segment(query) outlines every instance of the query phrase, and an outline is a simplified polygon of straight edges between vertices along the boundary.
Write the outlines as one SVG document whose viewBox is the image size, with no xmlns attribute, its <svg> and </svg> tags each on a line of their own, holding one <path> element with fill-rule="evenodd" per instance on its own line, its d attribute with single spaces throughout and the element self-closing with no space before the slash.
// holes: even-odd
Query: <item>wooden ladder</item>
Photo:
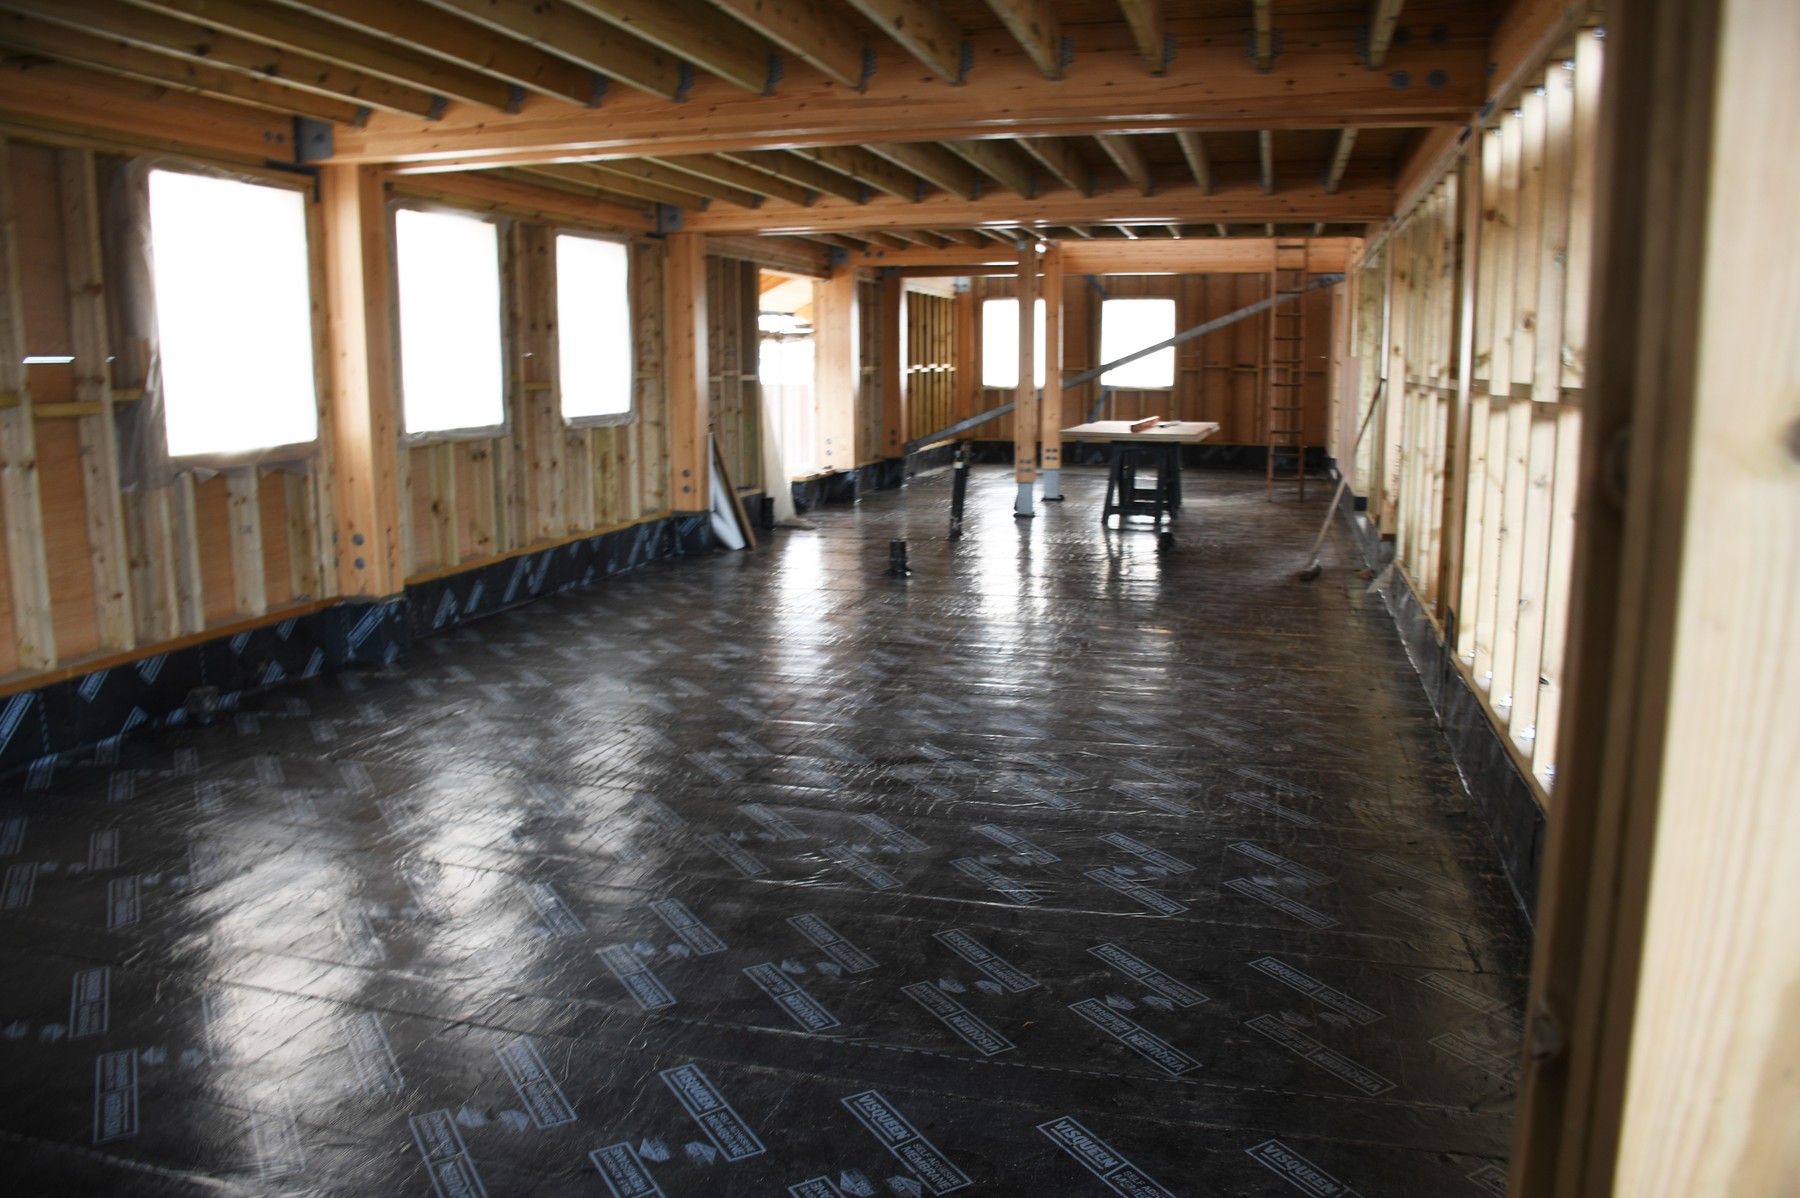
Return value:
<svg viewBox="0 0 1800 1198">
<path fill-rule="evenodd" d="M 1299 498 L 1303 500 L 1306 479 L 1303 408 L 1306 328 L 1304 291 L 1310 275 L 1310 241 L 1276 241 L 1270 279 L 1270 296 L 1277 301 L 1270 314 L 1265 395 L 1266 479 L 1267 498 L 1272 499 L 1276 481 L 1296 481 Z M 1278 471 L 1278 455 L 1292 453 L 1294 468 L 1292 475 Z"/>
</svg>

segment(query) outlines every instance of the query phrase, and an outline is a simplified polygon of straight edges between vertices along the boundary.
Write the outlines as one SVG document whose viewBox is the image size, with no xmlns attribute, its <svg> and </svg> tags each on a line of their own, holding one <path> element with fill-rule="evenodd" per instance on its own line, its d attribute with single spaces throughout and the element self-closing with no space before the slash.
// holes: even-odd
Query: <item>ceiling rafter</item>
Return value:
<svg viewBox="0 0 1800 1198">
<path fill-rule="evenodd" d="M 420 50 L 472 69 L 487 72 L 528 90 L 587 106 L 597 102 L 606 82 L 592 70 L 508 37 L 494 37 L 481 27 L 460 18 L 417 4 L 400 5 L 392 0 L 278 0 L 290 8 L 319 15 L 370 35 L 414 46 Z"/>
<path fill-rule="evenodd" d="M 37 55 L 126 77 L 295 115 L 358 126 L 367 120 L 371 112 L 366 106 L 297 89 L 249 74 L 176 58 L 122 42 L 13 13 L 0 13 L 0 44 L 16 51 Z"/>
<path fill-rule="evenodd" d="M 516 172 L 536 177 L 555 179 L 568 183 L 592 187 L 633 198 L 637 202 L 647 201 L 698 210 L 706 205 L 706 198 L 698 193 L 638 177 L 597 164 L 542 164 L 518 168 Z M 515 173 L 510 170 L 474 173 L 501 176 Z"/>
<path fill-rule="evenodd" d="M 1358 133 L 1356 128 L 1345 128 L 1339 132 L 1331 160 L 1327 167 L 1324 185 L 1326 192 L 1335 194 L 1341 185 L 1347 167 L 1352 156 Z"/>
<path fill-rule="evenodd" d="M 943 146 L 972 166 L 1023 198 L 1029 198 L 1037 192 L 1032 161 L 1013 142 L 1002 140 L 944 141 Z"/>
<path fill-rule="evenodd" d="M 1062 80 L 1071 52 L 1069 42 L 1064 38 L 1060 20 L 1048 0 L 987 0 L 987 4 L 1045 77 L 1054 80 Z"/>
<path fill-rule="evenodd" d="M 972 56 L 964 31 L 927 0 L 847 0 L 850 4 L 944 82 L 956 84 L 964 81 Z"/>
<path fill-rule="evenodd" d="M 791 152 L 836 171 L 873 189 L 903 200 L 913 201 L 920 198 L 923 188 L 917 177 L 897 167 L 887 160 L 861 147 L 839 146 L 794 149 Z"/>
<path fill-rule="evenodd" d="M 585 170 L 578 164 L 547 164 L 486 172 L 487 176 L 534 187 L 545 187 L 590 199 L 617 204 L 639 205 L 647 200 L 697 210 L 706 204 L 705 198 L 646 184 L 635 185 L 632 192 L 613 187 L 594 172 Z"/>
<path fill-rule="evenodd" d="M 1265 73 L 1272 71 L 1277 52 L 1276 35 L 1273 25 L 1272 0 L 1252 0 L 1253 16 L 1251 55 L 1257 71 Z"/>
<path fill-rule="evenodd" d="M 1173 52 L 1162 0 L 1119 0 L 1119 6 L 1146 66 L 1153 75 L 1162 75 L 1167 71 Z"/>
<path fill-rule="evenodd" d="M 762 197 L 756 193 L 677 170 L 651 161 L 634 159 L 589 163 L 595 170 L 724 201 L 742 208 L 757 208 L 762 202 Z"/>
<path fill-rule="evenodd" d="M 792 203 L 809 204 L 815 195 L 812 190 L 740 164 L 714 156 L 698 155 L 647 157 L 644 162 L 664 166 L 685 174 L 769 198 L 778 198 Z"/>
<path fill-rule="evenodd" d="M 154 12 L 135 8 L 116 0 L 9 0 L 8 7 L 66 27 L 116 39 L 161 54 L 214 67 L 237 70 L 313 92 L 414 117 L 437 118 L 443 111 L 446 99 L 429 91 L 379 78 Z"/>
<path fill-rule="evenodd" d="M 1374 0 L 1367 37 L 1367 46 L 1365 60 L 1370 69 L 1380 68 L 1393 41 L 1404 0 Z"/>
<path fill-rule="evenodd" d="M 1176 134 L 1181 150 L 1196 184 L 1207 194 L 1211 194 L 1214 183 L 1214 174 L 1201 134 L 1194 132 L 1181 132 Z"/>
<path fill-rule="evenodd" d="M 452 64 L 412 48 L 360 33 L 327 19 L 295 10 L 244 3 L 239 0 L 127 0 L 132 6 L 267 44 L 285 50 L 498 111 L 516 111 L 522 98 L 522 89 L 487 74 Z"/>
<path fill-rule="evenodd" d="M 1093 186 L 1092 172 L 1080 158 L 1068 138 L 1054 137 L 1020 138 L 1017 144 L 1040 163 L 1049 173 L 1066 185 L 1084 193 L 1091 193 Z"/>
<path fill-rule="evenodd" d="M 970 165 L 941 145 L 926 143 L 870 143 L 865 147 L 878 156 L 942 189 L 965 199 L 974 199 L 979 193 L 981 185 L 979 173 Z"/>
<path fill-rule="evenodd" d="M 1129 135 L 1097 134 L 1095 140 L 1136 189 L 1144 196 L 1152 195 L 1155 183 L 1151 169 L 1138 143 Z"/>
<path fill-rule="evenodd" d="M 706 0 L 563 0 L 567 4 L 753 93 L 772 93 L 780 77 L 780 59 L 775 47 L 759 34 L 713 8 Z"/>
<path fill-rule="evenodd" d="M 983 238 L 977 233 L 971 230 L 949 229 L 933 230 L 937 235 L 947 241 L 960 245 L 972 247 L 984 244 Z"/>
<path fill-rule="evenodd" d="M 865 185 L 839 172 L 789 152 L 777 151 L 739 151 L 719 156 L 756 170 L 818 192 L 859 203 L 866 199 Z"/>
<path fill-rule="evenodd" d="M 422 0 L 433 7 L 470 18 L 488 28 L 668 101 L 683 98 L 691 79 L 678 58 L 559 0 Z"/>
<path fill-rule="evenodd" d="M 866 45 L 864 35 L 828 0 L 788 0 L 778 5 L 759 0 L 708 0 L 718 10 L 730 14 L 786 52 L 815 67 L 838 84 L 860 90 L 873 68 L 873 48 Z"/>
</svg>

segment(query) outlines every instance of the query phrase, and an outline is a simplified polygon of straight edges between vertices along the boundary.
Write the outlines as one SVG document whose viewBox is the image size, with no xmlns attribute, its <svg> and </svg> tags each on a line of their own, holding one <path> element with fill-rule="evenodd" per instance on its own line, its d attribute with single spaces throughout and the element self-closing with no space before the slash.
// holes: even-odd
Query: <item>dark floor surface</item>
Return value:
<svg viewBox="0 0 1800 1198">
<path fill-rule="evenodd" d="M 1101 532 L 1101 472 L 1066 471 L 1067 502 L 1015 522 L 1010 476 L 982 471 L 971 488 L 968 536 L 946 542 L 947 476 L 815 515 L 817 531 L 781 531 L 757 551 L 652 566 L 425 641 L 400 665 L 251 695 L 213 727 L 166 731 L 0 805 L 0 1172 L 7 1194 L 656 1195 L 1177 1195 L 1448 1196 L 1499 1193 L 1512 1118 L 1527 934 L 1389 620 L 1334 542 L 1318 582 L 1295 582 L 1326 496 L 1266 504 L 1260 476 L 1189 472 L 1176 552 L 1143 529 Z M 910 541 L 913 578 L 884 577 L 891 537 Z"/>
</svg>

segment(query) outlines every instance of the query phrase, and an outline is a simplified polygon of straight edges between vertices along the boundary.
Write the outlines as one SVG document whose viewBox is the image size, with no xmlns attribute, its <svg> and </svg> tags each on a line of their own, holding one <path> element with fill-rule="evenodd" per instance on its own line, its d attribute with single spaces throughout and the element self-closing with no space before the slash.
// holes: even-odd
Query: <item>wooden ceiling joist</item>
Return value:
<svg viewBox="0 0 1800 1198">
<path fill-rule="evenodd" d="M 1404 0 L 1374 0 L 1367 37 L 1366 63 L 1370 69 L 1377 69 L 1382 66 L 1392 43 Z"/>
<path fill-rule="evenodd" d="M 11 52 L 38 55 L 127 77 L 219 97 L 289 115 L 297 115 L 354 126 L 366 122 L 371 112 L 366 106 L 298 90 L 248 74 L 170 57 L 111 39 L 104 38 L 13 13 L 0 13 L 0 43 Z"/>
<path fill-rule="evenodd" d="M 682 99 L 692 78 L 678 57 L 611 26 L 560 0 L 423 0 L 433 7 L 469 18 L 493 30 L 666 101 Z"/>
<path fill-rule="evenodd" d="M 1335 193 L 1340 186 L 1354 149 L 1358 131 L 1354 128 L 1345 128 L 1339 132 L 1332 158 L 1326 170 L 1324 185 L 1327 193 Z"/>
<path fill-rule="evenodd" d="M 755 192 L 702 177 L 646 159 L 600 162 L 589 164 L 596 170 L 673 188 L 699 196 L 721 200 L 745 209 L 755 208 L 762 203 L 763 197 Z"/>
<path fill-rule="evenodd" d="M 842 86 L 860 90 L 873 68 L 874 52 L 858 29 L 828 0 L 787 0 L 783 3 L 769 3 L 764 0 L 708 0 L 712 5 L 758 32 L 782 50 L 811 65 Z"/>
<path fill-rule="evenodd" d="M 1067 65 L 1066 56 L 1070 48 L 1062 32 L 1061 22 L 1049 0 L 987 0 L 988 5 L 1046 78 L 1054 80 L 1062 79 Z"/>
<path fill-rule="evenodd" d="M 592 70 L 509 37 L 496 37 L 476 24 L 417 3 L 399 3 L 394 0 L 280 0 L 290 8 L 312 12 L 369 35 L 414 46 L 420 50 L 471 69 L 487 72 L 527 90 L 588 106 L 598 102 L 606 82 Z"/>
<path fill-rule="evenodd" d="M 1094 139 L 1135 188 L 1144 196 L 1149 196 L 1154 189 L 1155 183 L 1151 169 L 1138 143 L 1127 135 L 1101 134 Z"/>
<path fill-rule="evenodd" d="M 441 115 L 447 100 L 444 96 L 325 62 L 113 0 L 8 0 L 7 7 L 69 28 L 119 40 L 140 48 L 213 67 L 237 70 L 301 90 L 417 118 L 434 119 Z"/>
<path fill-rule="evenodd" d="M 802 205 L 812 203 L 813 191 L 804 187 L 722 158 L 702 155 L 645 158 L 650 163 L 665 166 L 700 179 L 723 185 L 768 198 L 775 198 Z"/>
<path fill-rule="evenodd" d="M 1172 52 L 1162 0 L 1119 0 L 1119 5 L 1146 66 L 1153 75 L 1163 75 L 1168 68 Z"/>
<path fill-rule="evenodd" d="M 1202 135 L 1194 132 L 1176 133 L 1181 150 L 1196 184 L 1209 195 L 1213 185 L 1213 170 L 1203 142 Z"/>
<path fill-rule="evenodd" d="M 956 85 L 964 80 L 971 56 L 964 32 L 929 0 L 847 0 L 850 4 L 944 82 Z"/>
<path fill-rule="evenodd" d="M 557 172 L 556 177 L 573 180 L 586 176 L 594 186 L 620 194 L 651 202 L 692 209 L 704 208 L 708 198 L 695 191 L 665 183 L 660 180 L 612 169 L 610 164 L 547 164 L 524 168 L 538 173 Z M 674 172 L 665 172 L 665 177 L 674 176 Z M 467 172 L 472 176 L 486 172 Z"/>
<path fill-rule="evenodd" d="M 820 193 L 860 203 L 866 198 L 864 186 L 846 175 L 815 162 L 786 151 L 741 151 L 721 157 Z"/>
<path fill-rule="evenodd" d="M 134 6 L 354 70 L 497 111 L 516 111 L 523 97 L 522 87 L 434 57 L 407 46 L 363 34 L 330 20 L 295 10 L 233 0 L 129 0 Z"/>
<path fill-rule="evenodd" d="M 780 67 L 775 47 L 760 35 L 717 10 L 704 0 L 563 0 L 567 4 L 753 93 L 771 93 L 778 82 Z"/>
<path fill-rule="evenodd" d="M 967 200 L 972 200 L 979 194 L 981 185 L 980 176 L 974 168 L 941 145 L 925 143 L 871 143 L 866 148 L 878 156 L 942 189 Z"/>
<path fill-rule="evenodd" d="M 875 190 L 902 200 L 916 200 L 921 197 L 923 186 L 917 177 L 895 166 L 887 160 L 861 147 L 828 146 L 793 150 L 795 154 L 838 172 Z"/>
<path fill-rule="evenodd" d="M 1276 37 L 1273 25 L 1273 0 L 1252 0 L 1253 18 L 1251 49 L 1252 59 L 1258 72 L 1267 73 L 1272 71 L 1276 54 Z"/>
<path fill-rule="evenodd" d="M 948 242 L 967 247 L 978 246 L 984 244 L 984 239 L 977 233 L 971 230 L 941 229 L 934 231 L 936 235 Z"/>
<path fill-rule="evenodd" d="M 537 188 L 545 187 L 601 202 L 622 205 L 640 205 L 652 197 L 607 188 L 596 174 L 589 172 L 583 173 L 578 165 L 543 165 L 539 166 L 503 169 L 486 173 L 491 178 Z M 678 206 L 697 207 L 706 201 L 671 191 L 672 196 L 680 198 Z M 674 202 L 669 200 L 655 200 L 660 203 Z"/>
<path fill-rule="evenodd" d="M 1021 138 L 1017 144 L 1040 163 L 1049 173 L 1066 185 L 1084 193 L 1090 193 L 1093 188 L 1092 172 L 1082 161 L 1067 139 L 1055 137 Z"/>
<path fill-rule="evenodd" d="M 1273 194 L 1276 184 L 1272 131 L 1263 130 L 1258 132 L 1259 168 L 1259 182 L 1265 194 Z"/>
<path fill-rule="evenodd" d="M 1032 161 L 1011 142 L 1000 140 L 945 141 L 944 146 L 966 162 L 1021 197 L 1029 198 L 1036 193 L 1036 187 Z"/>
</svg>

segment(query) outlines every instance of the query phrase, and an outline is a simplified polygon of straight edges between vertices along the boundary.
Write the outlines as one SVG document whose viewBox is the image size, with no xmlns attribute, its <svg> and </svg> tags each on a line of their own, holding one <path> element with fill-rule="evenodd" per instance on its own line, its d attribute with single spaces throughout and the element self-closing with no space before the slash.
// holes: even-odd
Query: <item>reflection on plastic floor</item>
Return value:
<svg viewBox="0 0 1800 1198">
<path fill-rule="evenodd" d="M 1526 934 L 1390 624 L 1342 560 L 1310 586 L 1293 581 L 1323 502 L 1265 504 L 1259 477 L 1191 473 L 1176 553 L 1145 531 L 1100 531 L 1100 474 L 1068 471 L 1069 502 L 1015 522 L 1009 476 L 979 474 L 965 540 L 944 541 L 948 484 L 941 475 L 833 512 L 752 552 L 647 568 L 425 641 L 399 666 L 247 696 L 213 727 L 167 731 L 0 804 L 0 1150 L 12 1194 L 687 1195 L 1473 1195 L 1502 1192 L 1515 1085 Z M 890 537 L 910 541 L 913 578 L 884 577 Z"/>
</svg>

